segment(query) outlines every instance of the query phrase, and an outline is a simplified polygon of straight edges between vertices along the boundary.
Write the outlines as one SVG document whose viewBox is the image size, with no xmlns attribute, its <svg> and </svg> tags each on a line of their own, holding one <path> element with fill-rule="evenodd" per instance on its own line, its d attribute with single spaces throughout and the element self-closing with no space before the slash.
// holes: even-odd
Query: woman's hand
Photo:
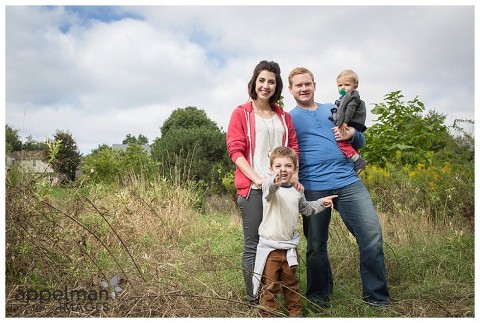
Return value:
<svg viewBox="0 0 480 323">
<path fill-rule="evenodd" d="M 263 181 L 264 183 L 264 178 L 262 177 L 258 177 L 252 182 L 258 187 L 262 187 Z"/>
</svg>

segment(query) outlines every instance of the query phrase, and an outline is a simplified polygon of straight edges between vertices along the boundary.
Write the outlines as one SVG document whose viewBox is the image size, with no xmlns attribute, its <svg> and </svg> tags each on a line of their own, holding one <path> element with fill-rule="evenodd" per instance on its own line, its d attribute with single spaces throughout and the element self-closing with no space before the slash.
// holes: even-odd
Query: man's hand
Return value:
<svg viewBox="0 0 480 323">
<path fill-rule="evenodd" d="M 351 139 L 355 134 L 355 129 L 352 127 L 346 127 L 345 132 L 344 130 L 343 134 L 339 127 L 334 127 L 332 129 L 334 133 L 336 141 L 345 141 Z"/>
<path fill-rule="evenodd" d="M 347 123 L 343 122 L 345 123 L 342 123 L 339 127 L 338 125 L 339 130 L 342 135 L 346 135 L 348 126 Z"/>
<path fill-rule="evenodd" d="M 299 182 L 297 174 L 296 174 L 292 177 L 291 182 L 294 187 L 298 192 L 303 193 L 304 191 L 304 186 Z"/>
</svg>

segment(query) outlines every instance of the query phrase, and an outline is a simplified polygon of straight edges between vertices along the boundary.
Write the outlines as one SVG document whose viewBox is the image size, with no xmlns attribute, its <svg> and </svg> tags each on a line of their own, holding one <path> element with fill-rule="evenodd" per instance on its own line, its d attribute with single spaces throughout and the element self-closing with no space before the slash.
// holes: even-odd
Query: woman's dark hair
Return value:
<svg viewBox="0 0 480 323">
<path fill-rule="evenodd" d="M 253 100 L 257 99 L 257 94 L 255 90 L 256 81 L 260 72 L 265 70 L 271 72 L 275 74 L 276 84 L 274 95 L 270 97 L 269 102 L 272 103 L 276 103 L 280 100 L 283 87 L 283 82 L 280 75 L 280 68 L 277 62 L 271 61 L 262 60 L 254 69 L 253 75 L 248 84 L 248 91 L 249 95 Z"/>
</svg>

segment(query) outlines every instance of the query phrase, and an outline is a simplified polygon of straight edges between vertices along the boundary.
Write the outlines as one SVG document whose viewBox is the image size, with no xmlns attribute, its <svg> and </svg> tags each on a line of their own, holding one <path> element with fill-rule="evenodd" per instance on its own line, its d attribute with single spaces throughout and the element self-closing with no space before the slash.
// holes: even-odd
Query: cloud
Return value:
<svg viewBox="0 0 480 323">
<path fill-rule="evenodd" d="M 369 107 L 382 102 L 385 95 L 400 89 L 407 100 L 417 97 L 430 109 L 446 114 L 448 126 L 457 118 L 474 118 L 474 6 L 125 6 L 80 6 L 72 7 L 50 6 L 7 6 L 5 11 L 6 23 L 5 43 L 6 63 L 6 123 L 19 130 L 23 137 L 30 135 L 38 139 L 53 135 L 57 129 L 70 130 L 84 155 L 101 144 L 120 143 L 127 134 L 143 134 L 152 141 L 159 136 L 159 128 L 174 109 L 192 106 L 205 110 L 208 116 L 225 130 L 232 110 L 248 100 L 246 87 L 254 67 L 261 59 L 274 60 L 280 63 L 285 86 L 283 94 L 287 112 L 295 105 L 288 91 L 288 74 L 295 66 L 306 66 L 315 73 L 317 85 L 316 99 L 320 102 L 333 102 L 337 97 L 335 80 L 338 73 L 345 68 L 354 69 L 360 76 L 360 94 Z M 369 123 L 376 116 L 369 113 Z"/>
</svg>

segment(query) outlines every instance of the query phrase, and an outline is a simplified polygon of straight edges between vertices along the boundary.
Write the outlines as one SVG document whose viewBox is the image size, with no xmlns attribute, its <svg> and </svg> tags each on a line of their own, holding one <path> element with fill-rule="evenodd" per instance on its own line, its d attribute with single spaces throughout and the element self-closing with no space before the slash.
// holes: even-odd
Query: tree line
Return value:
<svg viewBox="0 0 480 323">
<path fill-rule="evenodd" d="M 233 189 L 233 172 L 234 166 L 228 156 L 225 140 L 225 133 L 201 108 L 190 107 L 175 109 L 159 129 L 161 134 L 151 144 L 151 155 L 141 147 L 149 143 L 148 138 L 141 134 L 137 136 L 127 134 L 122 143 L 128 146 L 126 151 L 115 149 L 105 144 L 101 144 L 85 157 L 81 155 L 70 131 L 57 130 L 52 140 L 44 142 L 36 142 L 29 136 L 25 142 L 20 141 L 19 131 L 6 124 L 6 152 L 18 151 L 43 150 L 45 158 L 56 172 L 65 175 L 71 182 L 76 180 L 76 170 L 81 169 L 83 174 L 82 178 L 83 182 L 102 183 L 119 182 L 125 176 L 131 174 L 144 177 L 161 176 L 183 182 L 194 181 L 204 184 L 205 188 L 214 192 L 225 192 Z M 425 111 L 425 106 L 418 98 L 405 102 L 401 91 L 395 91 L 385 95 L 384 102 L 375 105 L 371 111 L 376 117 L 375 123 L 365 131 L 366 145 L 361 152 L 370 165 L 381 167 L 393 166 L 398 167 L 421 164 L 426 166 L 437 165 L 447 161 L 452 164 L 474 167 L 474 134 L 467 128 L 475 123 L 471 120 L 456 120 L 452 126 L 445 125 L 446 116 L 433 110 Z"/>
</svg>

